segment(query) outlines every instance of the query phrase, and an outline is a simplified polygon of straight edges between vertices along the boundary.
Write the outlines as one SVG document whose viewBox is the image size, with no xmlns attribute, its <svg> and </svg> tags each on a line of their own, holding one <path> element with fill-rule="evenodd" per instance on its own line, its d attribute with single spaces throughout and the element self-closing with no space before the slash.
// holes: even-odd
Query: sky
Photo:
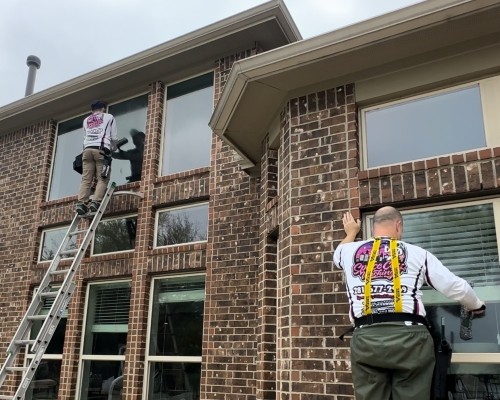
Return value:
<svg viewBox="0 0 500 400">
<path fill-rule="evenodd" d="M 29 54 L 41 58 L 41 67 L 37 72 L 34 91 L 38 92 L 102 67 L 253 7 L 266 2 L 261 0 L 104 0 L 93 2 L 78 0 L 2 0 L 0 16 L 0 107 L 24 97 L 28 72 L 26 61 Z M 308 38 L 417 3 L 422 0 L 283 0 L 304 39 Z"/>
</svg>

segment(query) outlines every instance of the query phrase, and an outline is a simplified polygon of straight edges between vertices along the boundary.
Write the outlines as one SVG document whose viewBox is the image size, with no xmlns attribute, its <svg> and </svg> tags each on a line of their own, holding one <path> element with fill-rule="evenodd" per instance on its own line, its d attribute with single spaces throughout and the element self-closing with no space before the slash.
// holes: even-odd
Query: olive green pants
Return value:
<svg viewBox="0 0 500 400">
<path fill-rule="evenodd" d="M 432 337 L 424 325 L 412 325 L 408 326 L 403 322 L 397 323 L 380 323 L 355 329 L 351 342 L 351 353 L 352 373 L 356 400 L 429 400 L 435 359 Z"/>
</svg>

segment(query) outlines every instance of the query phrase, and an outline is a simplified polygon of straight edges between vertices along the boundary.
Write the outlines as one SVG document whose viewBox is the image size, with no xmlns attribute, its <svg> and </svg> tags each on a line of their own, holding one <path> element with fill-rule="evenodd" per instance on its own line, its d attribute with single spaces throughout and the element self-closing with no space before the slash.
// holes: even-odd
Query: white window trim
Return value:
<svg viewBox="0 0 500 400">
<path fill-rule="evenodd" d="M 196 363 L 202 363 L 202 356 L 150 356 L 149 353 L 152 331 L 151 329 L 153 308 L 154 292 L 155 285 L 158 280 L 171 279 L 189 276 L 203 276 L 206 282 L 206 273 L 196 273 L 194 274 L 176 274 L 156 277 L 151 280 L 148 314 L 145 354 L 145 363 L 142 396 L 143 399 L 147 400 L 150 373 L 150 366 L 152 362 L 173 362 Z M 206 292 L 205 294 L 204 305 L 206 302 Z"/>
<path fill-rule="evenodd" d="M 498 111 L 500 108 L 500 75 L 450 87 L 431 91 L 413 96 L 404 97 L 394 101 L 382 103 L 366 107 L 360 108 L 361 138 L 362 151 L 361 154 L 362 169 L 365 170 L 375 169 L 392 165 L 397 165 L 406 163 L 438 158 L 439 157 L 449 156 L 456 153 L 452 153 L 442 154 L 431 157 L 411 159 L 393 164 L 386 164 L 368 168 L 368 155 L 366 125 L 366 113 L 373 110 L 382 109 L 395 105 L 426 98 L 431 96 L 453 92 L 454 91 L 479 85 L 485 133 L 486 147 L 477 148 L 458 153 L 460 154 L 481 149 L 500 146 L 500 114 Z"/>
<path fill-rule="evenodd" d="M 159 214 L 171 210 L 178 210 L 187 208 L 191 208 L 197 206 L 205 204 L 209 205 L 209 201 L 203 201 L 201 202 L 186 204 L 187 205 L 169 207 L 158 209 L 155 214 L 154 237 L 153 248 L 157 248 L 159 249 L 175 247 L 185 245 L 189 245 L 203 243 L 207 243 L 207 240 L 188 242 L 162 246 L 158 246 L 157 241 L 158 228 Z M 207 222 L 207 239 L 208 237 L 208 220 Z"/>
<path fill-rule="evenodd" d="M 99 228 L 99 224 L 96 229 L 96 232 L 93 237 L 91 243 L 91 257 L 97 257 L 105 255 L 114 254 L 129 253 L 135 251 L 135 248 L 129 250 L 115 251 L 107 252 L 96 254 L 94 254 L 94 244 L 95 238 L 97 234 L 97 229 Z M 136 218 L 136 225 L 137 223 L 138 214 L 135 214 L 131 213 L 133 214 L 122 215 L 110 218 L 100 220 L 100 224 L 102 222 L 106 222 L 134 217 Z"/>
<path fill-rule="evenodd" d="M 84 348 L 85 334 L 87 326 L 87 320 L 89 299 L 91 288 L 98 285 L 108 285 L 118 283 L 127 283 L 131 286 L 131 280 L 112 280 L 104 282 L 93 282 L 89 283 L 86 290 L 83 319 L 82 328 L 82 333 L 80 343 L 79 359 L 78 366 L 76 388 L 76 397 L 78 400 L 81 396 L 82 387 L 81 386 L 82 382 L 83 366 L 85 361 L 125 361 L 125 354 L 121 355 L 98 355 L 84 354 Z"/>
</svg>

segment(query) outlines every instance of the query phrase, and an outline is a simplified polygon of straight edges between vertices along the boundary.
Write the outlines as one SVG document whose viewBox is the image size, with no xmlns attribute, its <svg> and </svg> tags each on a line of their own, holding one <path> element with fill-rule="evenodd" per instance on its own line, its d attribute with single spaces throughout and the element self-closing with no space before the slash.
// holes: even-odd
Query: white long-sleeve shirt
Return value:
<svg viewBox="0 0 500 400">
<path fill-rule="evenodd" d="M 426 282 L 448 298 L 458 301 L 470 310 L 479 309 L 483 304 L 467 282 L 450 271 L 431 253 L 420 247 L 399 240 L 397 244 L 401 283 L 403 312 L 425 316 L 426 312 L 423 305 L 421 287 Z M 365 277 L 368 262 L 374 241 L 368 240 L 342 244 L 335 249 L 333 257 L 335 265 L 344 270 L 348 295 L 351 309 L 350 316 L 351 320 L 363 316 Z M 371 305 L 373 314 L 394 312 L 393 275 L 391 263 L 389 244 L 389 238 L 382 238 L 379 253 L 373 270 L 371 284 Z"/>
<path fill-rule="evenodd" d="M 96 112 L 86 118 L 83 123 L 84 135 L 84 148 L 91 146 L 101 146 L 101 142 L 107 148 L 112 150 L 115 142 L 117 141 L 117 129 L 116 122 L 112 114 Z"/>
</svg>

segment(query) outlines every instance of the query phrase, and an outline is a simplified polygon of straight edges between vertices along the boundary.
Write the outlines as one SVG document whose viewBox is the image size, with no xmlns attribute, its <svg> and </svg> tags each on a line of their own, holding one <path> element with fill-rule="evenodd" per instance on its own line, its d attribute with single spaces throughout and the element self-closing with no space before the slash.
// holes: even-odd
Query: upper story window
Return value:
<svg viewBox="0 0 500 400">
<path fill-rule="evenodd" d="M 405 99 L 401 101 L 374 106 L 362 110 L 364 157 L 364 168 L 371 168 L 462 152 L 498 145 L 499 128 L 492 106 L 499 101 L 495 93 L 500 77 L 496 77 L 479 81 L 475 83 Z"/>
<path fill-rule="evenodd" d="M 211 131 L 208 125 L 213 109 L 213 72 L 206 74 L 167 87 L 167 96 L 164 129 L 161 175 L 167 175 L 202 167 L 210 166 Z"/>
<path fill-rule="evenodd" d="M 132 130 L 144 133 L 146 123 L 147 105 L 147 94 L 109 106 L 108 112 L 114 115 L 117 123 L 119 138 L 127 138 L 129 142 L 120 148 L 124 151 L 116 154 L 112 163 L 111 181 L 115 181 L 118 185 L 140 179 L 142 164 L 142 148 L 140 142 L 145 136 L 130 135 Z M 86 114 L 58 124 L 52 168 L 51 180 L 49 189 L 48 200 L 53 200 L 76 195 L 79 189 L 81 175 L 72 170 L 72 164 L 75 156 L 81 152 L 83 147 L 83 121 L 88 114 Z"/>
<path fill-rule="evenodd" d="M 155 247 L 159 247 L 166 246 L 203 241 L 207 241 L 208 217 L 208 202 L 198 204 L 161 210 L 157 211 L 156 222 Z"/>
<path fill-rule="evenodd" d="M 49 191 L 48 200 L 53 200 L 75 195 L 78 193 L 81 176 L 72 169 L 72 164 L 75 156 L 82 152 L 83 140 L 82 125 L 86 115 L 83 115 L 58 124 L 52 168 L 52 172 Z"/>
</svg>

